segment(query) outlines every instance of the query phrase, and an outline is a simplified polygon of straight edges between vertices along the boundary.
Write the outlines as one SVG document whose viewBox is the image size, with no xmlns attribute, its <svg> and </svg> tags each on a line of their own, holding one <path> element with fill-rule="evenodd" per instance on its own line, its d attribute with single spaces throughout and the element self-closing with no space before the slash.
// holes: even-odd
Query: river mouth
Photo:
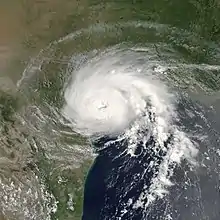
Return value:
<svg viewBox="0 0 220 220">
<path fill-rule="evenodd" d="M 160 81 L 160 87 L 167 86 L 171 95 L 176 97 L 172 103 L 176 108 L 175 112 L 179 119 L 174 122 L 195 146 L 198 151 L 196 158 L 198 165 L 191 169 L 185 159 L 182 165 L 177 167 L 171 181 L 178 182 L 180 187 L 174 186 L 161 206 L 161 211 L 165 206 L 167 211 L 159 214 L 161 219 L 180 219 L 179 215 L 188 219 L 202 219 L 201 213 L 207 218 L 218 219 L 217 208 L 220 200 L 217 196 L 219 171 L 218 163 L 219 119 L 219 101 L 218 97 L 220 85 L 219 79 L 220 59 L 219 33 L 220 23 L 218 2 L 214 2 L 212 6 L 190 1 L 165 3 L 158 1 L 144 3 L 136 1 L 128 3 L 110 1 L 103 3 L 96 1 L 92 2 L 62 1 L 31 2 L 25 1 L 11 5 L 2 0 L 0 7 L 5 12 L 0 15 L 5 18 L 0 22 L 2 32 L 0 36 L 0 113 L 1 128 L 0 167 L 0 195 L 4 198 L 0 203 L 0 217 L 7 219 L 81 219 L 83 213 L 84 187 L 87 174 L 98 152 L 92 146 L 94 139 L 82 132 L 82 127 L 91 130 L 91 120 L 87 120 L 90 126 L 81 123 L 78 130 L 74 124 L 76 115 L 71 114 L 71 120 L 62 112 L 67 103 L 65 92 L 71 81 L 72 74 L 80 72 L 89 64 L 91 76 L 101 66 L 103 72 L 120 71 L 124 72 L 135 71 L 140 74 L 150 73 Z M 97 119 L 102 121 L 109 107 L 116 100 L 108 99 L 108 105 L 98 101 L 99 108 L 94 108 L 87 118 L 98 111 L 103 114 Z M 108 185 L 115 185 L 123 190 L 123 186 L 117 185 L 113 177 L 120 179 L 119 170 L 109 165 L 115 171 L 102 179 Z M 107 219 L 120 217 L 120 209 L 115 215 L 105 207 L 101 212 L 106 214 L 96 219 Z M 129 148 L 129 155 L 136 154 L 142 157 L 143 147 L 137 147 L 136 151 Z M 167 202 L 175 196 L 180 194 L 184 189 L 186 194 L 175 203 Z M 127 93 L 126 86 L 120 95 L 127 98 L 135 89 Z M 194 193 L 199 203 L 191 203 L 190 193 Z M 192 207 L 189 213 L 184 212 L 183 203 Z M 125 103 L 118 113 L 124 113 L 127 106 Z M 92 127 L 100 133 L 99 123 Z M 115 97 L 119 92 L 108 88 Z M 127 170 L 131 169 L 132 163 L 127 162 Z M 136 95 L 140 101 L 140 89 Z M 112 121 L 108 121 L 109 128 L 113 125 Z M 125 121 L 117 119 L 118 125 Z M 207 196 L 207 190 L 214 196 Z M 80 115 L 82 111 L 77 113 L 82 119 L 84 115 Z M 207 203 L 216 205 L 210 208 Z M 184 180 L 186 184 L 179 183 L 180 180 Z M 142 103 L 133 101 L 137 106 Z M 104 147 L 103 150 L 108 152 L 108 148 Z M 109 118 L 115 114 L 107 114 Z M 130 199 L 128 207 L 132 207 Z M 123 161 L 129 161 L 126 156 Z M 119 98 L 117 105 L 122 102 Z M 116 158 L 120 166 L 121 161 Z M 146 212 L 151 219 L 150 212 Z M 130 214 L 129 208 L 125 211 Z M 100 59 L 100 64 L 95 62 Z M 211 191 L 208 186 L 213 186 Z M 120 194 L 118 189 L 117 199 Z M 203 195 L 199 195 L 199 189 Z M 74 105 L 73 110 L 78 106 Z"/>
</svg>

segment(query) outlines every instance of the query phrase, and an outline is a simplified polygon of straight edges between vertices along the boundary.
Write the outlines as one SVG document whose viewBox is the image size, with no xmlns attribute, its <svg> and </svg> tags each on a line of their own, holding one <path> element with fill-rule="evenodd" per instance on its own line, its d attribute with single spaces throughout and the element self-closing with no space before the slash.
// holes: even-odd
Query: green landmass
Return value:
<svg viewBox="0 0 220 220">
<path fill-rule="evenodd" d="M 185 59 L 188 62 L 200 64 L 205 63 L 212 65 L 218 64 L 219 60 L 214 58 L 219 51 L 214 50 L 219 45 L 220 33 L 220 4 L 218 0 L 211 0 L 207 1 L 201 0 L 174 0 L 170 1 L 160 0 L 140 1 L 142 0 L 120 1 L 107 0 L 105 1 L 95 0 L 71 1 L 67 0 L 42 1 L 38 1 L 22 0 L 19 4 L 22 12 L 22 24 L 24 35 L 21 36 L 20 45 L 20 55 L 14 58 L 5 73 L 14 78 L 13 74 L 20 72 L 24 69 L 29 58 L 36 55 L 41 49 L 46 47 L 50 43 L 56 40 L 82 28 L 86 28 L 91 25 L 103 23 L 110 24 L 116 24 L 125 21 L 127 22 L 136 20 L 154 22 L 170 25 L 193 33 L 195 37 L 183 37 L 179 36 L 177 41 L 170 40 L 175 48 Z M 27 94 L 29 93 L 13 95 L 4 92 L 0 92 L 0 123 L 13 122 L 14 118 L 14 114 L 20 107 L 28 103 L 44 106 L 45 103 L 59 109 L 63 103 L 62 93 L 65 73 L 63 70 L 67 65 L 68 60 L 62 60 L 63 52 L 72 51 L 77 52 L 99 48 L 102 43 L 102 37 L 95 33 L 93 36 L 77 39 L 71 47 L 69 44 L 57 49 L 53 54 L 52 60 L 49 56 L 48 61 L 41 68 L 37 77 L 35 87 L 29 88 L 31 90 L 37 89 L 39 92 Z M 56 161 L 48 160 L 47 156 L 41 148 L 40 154 L 35 154 L 37 161 L 36 173 L 41 177 L 47 188 L 55 197 L 57 202 L 57 211 L 51 215 L 53 220 L 76 220 L 81 219 L 83 199 L 83 189 L 86 175 L 92 163 L 92 159 L 82 163 L 80 167 L 74 169 L 66 168 L 57 168 Z M 213 71 L 208 73 L 197 70 L 191 74 L 183 76 L 181 71 L 174 74 L 172 71 L 168 72 L 169 77 L 179 85 L 185 88 L 193 87 L 198 83 L 206 92 L 215 92 L 220 90 L 220 75 L 218 71 Z M 144 43 L 147 37 L 143 31 L 137 32 L 128 31 L 125 37 L 120 34 L 124 29 L 119 29 L 117 39 L 108 36 L 116 34 L 110 31 L 106 33 L 105 42 L 106 45 L 113 45 L 118 42 L 125 41 L 136 43 Z M 76 136 L 69 141 L 79 144 L 85 143 L 86 139 Z M 153 43 L 155 35 L 150 33 L 147 36 Z M 62 141 L 68 142 L 70 138 L 64 137 Z"/>
</svg>

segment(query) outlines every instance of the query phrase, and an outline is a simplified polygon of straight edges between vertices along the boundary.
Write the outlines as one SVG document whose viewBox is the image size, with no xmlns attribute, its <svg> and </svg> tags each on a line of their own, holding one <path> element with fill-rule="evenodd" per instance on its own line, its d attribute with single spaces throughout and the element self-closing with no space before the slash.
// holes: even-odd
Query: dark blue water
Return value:
<svg viewBox="0 0 220 220">
<path fill-rule="evenodd" d="M 94 147 L 97 149 L 99 154 L 94 163 L 87 177 L 87 180 L 85 185 L 84 206 L 84 211 L 83 220 L 108 219 L 119 219 L 121 216 L 121 220 L 125 219 L 138 220 L 143 219 L 143 213 L 142 209 L 133 209 L 131 205 L 130 206 L 125 204 L 131 198 L 136 202 L 142 191 L 144 186 L 149 188 L 152 178 L 157 175 L 158 168 L 166 152 L 158 148 L 158 152 L 154 152 L 151 147 L 155 145 L 154 137 L 150 137 L 147 143 L 143 147 L 143 142 L 141 141 L 137 144 L 136 157 L 131 157 L 126 151 L 128 144 L 126 139 L 114 142 L 105 137 L 94 143 Z M 123 210 L 127 209 L 127 213 L 122 216 Z M 149 167 L 150 162 L 153 162 L 153 166 Z M 103 149 L 107 142 L 108 146 Z M 167 142 L 167 143 L 171 141 L 171 137 Z"/>
<path fill-rule="evenodd" d="M 140 132 L 140 140 L 137 142 L 136 157 L 131 157 L 126 151 L 128 144 L 126 139 L 115 141 L 117 137 L 111 139 L 107 136 L 93 142 L 94 147 L 97 151 L 98 155 L 87 177 L 84 194 L 84 199 L 83 220 L 174 220 L 204 220 L 208 219 L 215 220 L 219 220 L 220 215 L 218 207 L 220 204 L 220 195 L 216 189 L 217 182 L 220 181 L 220 177 L 217 173 L 220 169 L 216 169 L 216 157 L 213 151 L 219 146 L 210 148 L 210 156 L 214 159 L 207 163 L 207 168 L 202 167 L 196 170 L 191 170 L 187 163 L 183 161 L 182 165 L 174 167 L 174 174 L 171 180 L 176 184 L 169 189 L 170 193 L 165 198 L 156 200 L 153 205 L 146 209 L 140 208 L 134 209 L 133 204 L 139 197 L 141 193 L 147 191 L 153 178 L 157 176 L 158 169 L 166 153 L 159 148 L 156 152 L 152 150 L 155 146 L 156 141 L 153 136 L 149 137 L 148 142 L 144 145 L 142 141 L 144 136 L 148 135 L 148 130 Z M 201 112 L 202 110 L 199 106 L 193 105 L 191 101 L 181 101 L 178 106 L 178 110 L 180 121 L 178 121 L 180 127 L 192 133 L 200 132 L 206 134 L 211 138 L 210 143 L 214 146 L 216 138 L 214 133 L 208 127 L 207 122 L 198 114 L 193 117 L 189 117 L 188 110 Z M 202 141 L 199 145 L 201 153 L 198 160 L 204 161 L 204 153 L 208 148 Z M 172 132 L 170 132 L 170 136 L 164 144 L 166 148 L 172 147 Z M 126 204 L 131 198 L 133 203 Z M 201 128 L 196 127 L 195 124 L 200 124 Z M 205 115 L 206 119 L 211 116 Z M 206 108 L 205 112 L 209 112 Z M 151 162 L 152 166 L 148 166 Z M 146 187 L 145 191 L 142 190 Z"/>
</svg>

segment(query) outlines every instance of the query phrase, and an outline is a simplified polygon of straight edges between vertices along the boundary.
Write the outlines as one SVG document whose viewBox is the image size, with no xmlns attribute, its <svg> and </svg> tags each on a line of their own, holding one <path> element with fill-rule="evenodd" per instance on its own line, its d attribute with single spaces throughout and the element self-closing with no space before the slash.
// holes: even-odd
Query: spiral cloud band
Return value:
<svg viewBox="0 0 220 220">
<path fill-rule="evenodd" d="M 180 96 L 165 84 L 169 82 L 172 88 L 183 88 L 187 85 L 198 85 L 198 88 L 206 88 L 205 84 L 196 79 L 200 72 L 208 75 L 219 70 L 219 65 L 210 61 L 218 59 L 219 47 L 212 49 L 213 53 L 204 64 L 197 63 L 192 58 L 202 40 L 190 33 L 166 25 L 143 22 L 129 22 L 113 24 L 98 24 L 72 33 L 52 43 L 40 52 L 38 56 L 29 63 L 17 85 L 27 95 L 40 100 L 40 106 L 37 101 L 37 112 L 30 111 L 27 120 L 35 130 L 41 131 L 38 140 L 43 148 L 58 160 L 57 151 L 61 151 L 67 154 L 64 159 L 70 158 L 67 164 L 76 164 L 76 161 L 83 162 L 87 155 L 94 152 L 89 146 L 76 146 L 72 143 L 78 142 L 74 134 L 78 133 L 89 138 L 97 151 L 101 154 L 106 154 L 105 164 L 109 163 L 109 170 L 104 170 L 106 176 L 105 181 L 111 197 L 111 189 L 116 190 L 117 210 L 113 218 L 133 219 L 126 216 L 139 210 L 146 217 L 155 208 L 159 211 L 158 200 L 167 205 L 166 214 L 163 219 L 169 219 L 173 204 L 172 194 L 181 181 L 181 194 L 185 197 L 183 192 L 189 191 L 191 195 L 191 179 L 197 180 L 197 176 L 191 177 L 193 169 L 201 154 L 202 146 L 198 155 L 197 147 L 200 139 L 202 143 L 204 127 L 209 126 L 200 112 L 202 108 L 197 111 L 198 105 L 194 106 L 185 92 Z M 61 142 L 59 146 L 50 136 L 46 137 L 47 142 L 42 138 L 46 133 L 48 131 L 63 141 L 67 140 L 68 144 Z M 110 201 L 106 191 L 103 212 L 109 214 Z M 201 124 L 193 124 L 198 118 L 202 120 Z M 38 116 L 30 120 L 29 115 L 33 116 L 34 112 Z M 199 193 L 196 200 L 203 201 Z M 179 216 L 185 216 L 185 207 L 182 215 L 175 211 Z M 201 43 L 209 48 L 213 46 L 205 43 Z M 170 186 L 174 186 L 170 192 L 167 196 Z M 129 196 L 130 192 L 135 192 L 134 196 Z M 178 200 L 176 208 L 183 200 Z M 179 196 L 178 190 L 173 194 Z M 203 213 L 199 207 L 199 215 Z M 194 197 L 189 201 L 196 201 Z M 40 86 L 35 82 L 41 82 Z"/>
<path fill-rule="evenodd" d="M 140 195 L 139 201 L 134 202 L 134 208 L 142 207 L 146 207 L 158 197 L 162 198 L 167 192 L 167 187 L 172 185 L 170 178 L 173 173 L 172 165 L 181 163 L 182 159 L 188 160 L 191 164 L 195 163 L 194 158 L 197 153 L 196 148 L 184 132 L 180 131 L 178 127 L 174 125 L 173 120 L 178 118 L 175 112 L 175 97 L 169 93 L 168 89 L 162 82 L 158 80 L 158 74 L 163 74 L 162 70 L 164 67 L 157 65 L 156 69 L 152 65 L 153 61 L 149 61 L 149 57 L 143 57 L 139 50 L 125 50 L 117 48 L 112 48 L 97 55 L 96 52 L 94 58 L 83 60 L 80 64 L 72 73 L 71 78 L 67 84 L 64 94 L 66 103 L 63 109 L 63 114 L 71 123 L 75 131 L 91 138 L 98 138 L 104 136 L 113 136 L 117 137 L 116 141 L 121 139 L 125 139 L 129 142 L 125 153 L 135 157 L 135 153 L 138 143 L 143 142 L 142 152 L 149 150 L 145 147 L 152 136 L 155 141 L 155 146 L 151 149 L 157 155 L 157 149 L 158 147 L 167 154 L 163 159 L 156 177 L 152 180 L 150 188 L 146 188 Z M 169 143 L 173 146 L 167 148 L 166 144 L 171 136 L 173 137 L 172 143 Z M 108 142 L 105 146 L 112 146 Z M 156 160 L 153 166 L 157 166 Z M 72 62 L 82 58 L 79 57 Z M 153 74 L 157 72 L 157 76 Z M 147 199 L 148 202 L 143 202 Z"/>
<path fill-rule="evenodd" d="M 118 134 L 122 132 L 131 125 L 132 122 L 144 115 L 147 111 L 148 105 L 154 106 L 155 110 L 158 115 L 163 115 L 167 117 L 170 115 L 171 103 L 167 96 L 169 96 L 164 87 L 153 79 L 149 72 L 141 73 L 142 70 L 131 61 L 121 57 L 127 53 L 123 52 L 120 56 L 116 52 L 113 55 L 112 51 L 92 60 L 86 65 L 80 68 L 72 77 L 72 81 L 66 89 L 65 94 L 66 105 L 64 108 L 64 112 L 65 116 L 72 121 L 76 129 L 81 133 L 87 135 L 107 135 Z"/>
</svg>

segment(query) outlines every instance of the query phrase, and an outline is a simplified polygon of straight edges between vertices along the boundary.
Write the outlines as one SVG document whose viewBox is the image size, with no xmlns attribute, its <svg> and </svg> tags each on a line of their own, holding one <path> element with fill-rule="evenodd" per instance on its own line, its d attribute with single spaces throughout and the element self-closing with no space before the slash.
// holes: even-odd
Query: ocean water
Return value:
<svg viewBox="0 0 220 220">
<path fill-rule="evenodd" d="M 27 0 L 14 2 L 1 0 L 0 5 L 0 189 L 0 220 L 39 220 L 122 219 L 148 219 L 219 220 L 219 205 L 220 123 L 219 117 L 220 95 L 220 6 L 218 1 L 187 1 L 177 0 L 168 2 L 159 0 L 149 1 L 77 1 L 61 0 L 31 1 Z M 103 134 L 94 139 L 94 133 L 98 131 Z M 144 118 L 133 124 L 137 115 Z M 133 125 L 133 129 L 126 130 L 127 126 Z M 75 76 L 82 76 L 75 81 Z"/>
<path fill-rule="evenodd" d="M 180 220 L 187 219 L 211 219 L 215 220 L 219 219 L 220 214 L 218 209 L 219 203 L 219 193 L 217 193 L 219 178 L 218 170 L 219 166 L 217 161 L 219 161 L 219 147 L 218 143 L 219 137 L 217 133 L 210 129 L 215 123 L 212 118 L 217 116 L 209 109 L 204 106 L 204 115 L 198 114 L 193 116 L 188 113 L 191 111 L 200 113 L 201 103 L 188 99 L 183 98 L 179 104 L 177 109 L 180 118 L 179 125 L 184 125 L 186 130 L 192 133 L 200 131 L 202 135 L 207 135 L 207 140 L 205 143 L 202 139 L 198 140 L 200 152 L 198 156 L 199 166 L 192 169 L 185 160 L 179 165 L 174 167 L 174 173 L 171 179 L 174 184 L 171 186 L 168 194 L 162 198 L 158 198 L 145 209 L 143 204 L 137 208 L 133 205 L 139 200 L 139 196 L 144 189 L 148 191 L 153 179 L 158 173 L 158 168 L 162 163 L 167 152 L 162 150 L 156 153 L 151 150 L 156 142 L 152 136 L 146 144 L 146 148 L 143 148 L 143 142 L 140 141 L 135 151 L 135 157 L 131 157 L 130 155 L 125 153 L 128 143 L 125 139 L 117 141 L 116 137 L 112 138 L 104 137 L 98 140 L 94 141 L 93 145 L 98 154 L 87 176 L 85 187 L 84 197 L 83 220 L 102 219 L 130 219 L 134 220 L 147 219 L 176 219 Z M 165 146 L 172 142 L 172 134 L 168 139 Z M 204 158 L 208 147 L 211 156 Z M 146 129 L 144 134 L 147 135 Z M 153 164 L 153 166 L 148 165 Z"/>
</svg>

